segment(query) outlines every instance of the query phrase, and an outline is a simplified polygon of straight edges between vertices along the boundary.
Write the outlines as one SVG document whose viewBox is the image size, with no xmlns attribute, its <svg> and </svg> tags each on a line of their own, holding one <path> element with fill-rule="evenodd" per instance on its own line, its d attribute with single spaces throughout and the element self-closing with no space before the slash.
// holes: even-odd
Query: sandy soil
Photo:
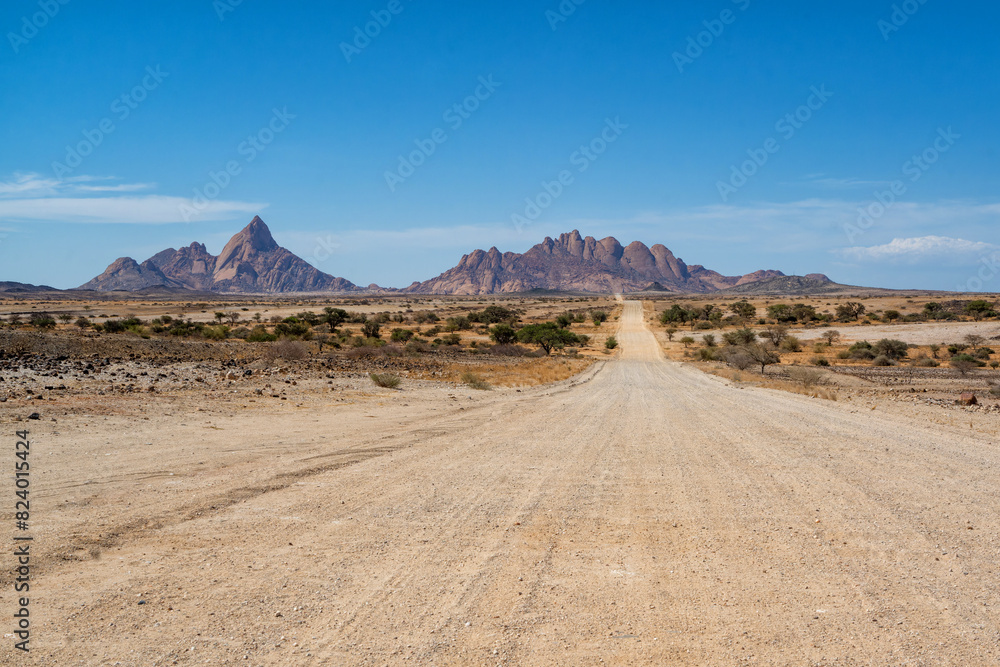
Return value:
<svg viewBox="0 0 1000 667">
<path fill-rule="evenodd" d="M 36 575 L 32 590 L 34 640 L 30 661 L 13 654 L 9 636 L 0 647 L 2 664 L 88 665 L 569 664 L 983 665 L 1000 663 L 998 422 L 989 414 L 972 421 L 921 418 L 911 406 L 825 401 L 764 389 L 745 388 L 664 359 L 637 302 L 627 302 L 620 323 L 621 354 L 562 384 L 478 393 L 423 385 L 347 403 L 226 407 L 185 405 L 143 418 L 68 416 L 57 422 L 32 422 Z M 10 576 L 5 570 L 0 607 L 11 609 Z"/>
<path fill-rule="evenodd" d="M 966 335 L 977 334 L 989 339 L 1000 336 L 1000 326 L 996 321 L 986 322 L 924 322 L 916 324 L 898 324 L 886 325 L 842 326 L 833 325 L 827 329 L 821 328 L 791 329 L 791 333 L 804 340 L 819 339 L 826 330 L 835 329 L 841 332 L 843 340 L 848 341 L 868 340 L 872 342 L 885 338 L 901 340 L 910 344 L 921 345 L 961 343 Z"/>
</svg>

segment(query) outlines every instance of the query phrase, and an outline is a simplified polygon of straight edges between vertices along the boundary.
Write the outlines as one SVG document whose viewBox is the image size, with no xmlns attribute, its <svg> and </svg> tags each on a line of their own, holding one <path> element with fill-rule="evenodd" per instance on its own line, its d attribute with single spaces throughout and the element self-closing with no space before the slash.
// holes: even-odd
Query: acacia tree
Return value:
<svg viewBox="0 0 1000 667">
<path fill-rule="evenodd" d="M 762 376 L 766 371 L 766 366 L 780 363 L 780 356 L 767 345 L 755 342 L 742 346 L 741 351 L 747 355 L 754 363 L 760 365 Z"/>
<path fill-rule="evenodd" d="M 559 328 L 555 322 L 546 322 L 541 324 L 532 324 L 524 327 L 517 332 L 517 341 L 528 344 L 538 344 L 548 356 L 552 349 L 561 349 L 567 345 L 579 343 L 579 336 L 565 329 Z"/>
</svg>

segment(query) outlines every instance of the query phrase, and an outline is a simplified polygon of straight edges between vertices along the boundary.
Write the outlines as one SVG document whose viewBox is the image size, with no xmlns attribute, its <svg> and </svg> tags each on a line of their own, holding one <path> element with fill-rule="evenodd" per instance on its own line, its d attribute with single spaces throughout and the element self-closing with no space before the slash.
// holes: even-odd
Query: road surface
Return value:
<svg viewBox="0 0 1000 667">
<path fill-rule="evenodd" d="M 185 497 L 157 496 L 157 509 L 143 504 L 141 487 L 112 478 L 94 501 L 115 500 L 105 519 L 113 535 L 76 559 L 41 561 L 36 605 L 37 651 L 23 664 L 458 665 L 983 665 L 1000 663 L 999 446 L 948 426 L 910 423 L 905 417 L 771 390 L 741 388 L 663 358 L 636 302 L 628 301 L 620 321 L 620 355 L 568 383 L 520 392 L 491 392 L 434 406 L 402 392 L 379 408 L 359 406 L 356 414 L 279 416 L 240 427 L 236 421 L 200 435 L 199 467 L 231 471 L 222 476 L 177 467 Z M 221 453 L 301 426 L 309 420 L 308 458 L 286 441 L 245 471 Z M 174 447 L 190 447 L 194 436 L 180 429 Z M 142 452 L 121 466 L 152 465 Z M 48 503 L 55 516 L 62 501 L 57 494 Z"/>
</svg>

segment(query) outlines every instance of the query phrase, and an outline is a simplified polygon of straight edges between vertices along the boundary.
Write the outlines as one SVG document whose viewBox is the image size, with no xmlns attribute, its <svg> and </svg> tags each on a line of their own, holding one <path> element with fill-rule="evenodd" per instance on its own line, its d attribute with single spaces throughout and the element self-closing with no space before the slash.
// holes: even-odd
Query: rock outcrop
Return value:
<svg viewBox="0 0 1000 667">
<path fill-rule="evenodd" d="M 141 264 L 130 258 L 117 259 L 104 273 L 79 288 L 103 291 L 121 290 L 132 291 L 153 287 L 178 288 L 209 292 L 232 293 L 346 292 L 361 289 L 349 281 L 323 273 L 276 243 L 264 221 L 258 216 L 245 228 L 230 239 L 219 256 L 211 255 L 203 244 L 195 242 L 178 250 L 171 248 L 158 253 Z"/>
<path fill-rule="evenodd" d="M 598 240 L 589 236 L 584 238 L 575 230 L 556 239 L 548 238 L 524 253 L 502 253 L 494 247 L 487 251 L 477 250 L 463 257 L 457 266 L 431 280 L 413 284 L 403 291 L 416 293 L 465 294 L 516 293 L 535 289 L 605 293 L 641 291 L 656 282 L 663 289 L 680 292 L 712 292 L 747 283 L 783 276 L 780 271 L 761 271 L 745 276 L 726 276 L 698 265 L 688 266 L 663 245 L 658 244 L 648 247 L 637 240 L 624 247 L 613 236 Z"/>
</svg>

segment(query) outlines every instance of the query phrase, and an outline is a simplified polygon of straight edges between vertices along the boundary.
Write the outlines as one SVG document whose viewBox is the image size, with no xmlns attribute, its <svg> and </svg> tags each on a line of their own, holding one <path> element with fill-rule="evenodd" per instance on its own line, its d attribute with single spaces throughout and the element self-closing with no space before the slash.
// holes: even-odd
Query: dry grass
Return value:
<svg viewBox="0 0 1000 667">
<path fill-rule="evenodd" d="M 585 370 L 593 363 L 593 359 L 582 356 L 578 358 L 550 357 L 546 358 L 534 358 L 513 364 L 503 364 L 487 363 L 471 365 L 467 364 L 450 364 L 445 367 L 440 375 L 432 376 L 421 375 L 422 379 L 461 383 L 467 383 L 462 377 L 471 373 L 491 386 L 506 387 L 527 387 L 563 381 Z"/>
<path fill-rule="evenodd" d="M 808 385 L 801 382 L 789 381 L 781 378 L 764 376 L 758 374 L 721 367 L 709 366 L 705 364 L 698 364 L 694 366 L 705 372 L 728 379 L 735 383 L 778 390 L 833 401 L 838 401 L 839 395 L 834 388 L 819 386 L 812 384 Z"/>
</svg>

